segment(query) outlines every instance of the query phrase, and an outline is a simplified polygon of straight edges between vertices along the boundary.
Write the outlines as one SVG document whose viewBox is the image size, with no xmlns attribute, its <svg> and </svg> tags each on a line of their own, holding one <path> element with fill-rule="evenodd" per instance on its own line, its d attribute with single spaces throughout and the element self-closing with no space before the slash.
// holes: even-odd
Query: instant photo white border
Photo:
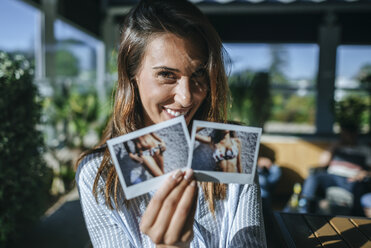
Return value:
<svg viewBox="0 0 371 248">
<path fill-rule="evenodd" d="M 261 128 L 230 124 L 219 123 L 203 121 L 199 121 L 195 120 L 192 127 L 191 140 L 190 150 L 189 154 L 187 167 L 190 168 L 192 167 L 193 154 L 195 142 L 195 138 L 196 132 L 197 127 L 211 128 L 214 129 L 229 130 L 248 133 L 258 133 L 257 141 L 255 146 L 255 150 L 252 170 L 251 174 L 245 173 L 222 172 L 214 171 L 194 170 L 194 175 L 196 180 L 210 182 L 229 183 L 248 184 L 252 184 L 254 180 L 256 169 L 257 158 L 260 145 L 260 141 L 262 130 Z"/>
<path fill-rule="evenodd" d="M 109 150 L 121 184 L 123 188 L 126 199 L 131 199 L 138 196 L 149 192 L 158 188 L 165 177 L 169 175 L 169 173 L 156 177 L 152 178 L 140 183 L 129 186 L 127 186 L 120 167 L 114 148 L 115 145 L 121 143 L 128 141 L 146 134 L 153 132 L 181 123 L 186 139 L 188 146 L 190 145 L 190 139 L 186 123 L 184 117 L 180 116 L 145 128 L 108 140 L 107 143 Z"/>
</svg>

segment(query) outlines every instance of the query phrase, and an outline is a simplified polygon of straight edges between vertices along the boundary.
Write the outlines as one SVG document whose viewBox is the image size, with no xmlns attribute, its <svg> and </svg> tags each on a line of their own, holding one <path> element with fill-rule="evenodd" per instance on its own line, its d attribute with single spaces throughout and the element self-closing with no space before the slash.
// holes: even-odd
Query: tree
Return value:
<svg viewBox="0 0 371 248">
<path fill-rule="evenodd" d="M 265 72 L 254 73 L 247 70 L 231 77 L 229 79 L 230 88 L 232 96 L 232 118 L 245 122 L 250 125 L 262 127 L 269 117 L 271 112 L 272 102 L 270 92 L 270 85 L 269 74 Z"/>
<path fill-rule="evenodd" d="M 270 77 L 273 84 L 280 85 L 285 85 L 289 84 L 288 80 L 284 74 L 284 69 L 287 64 L 287 59 L 286 61 L 287 56 L 287 52 L 282 46 L 278 45 L 271 45 L 270 50 L 271 57 L 272 61 L 269 70 Z"/>
<path fill-rule="evenodd" d="M 55 56 L 56 66 L 56 76 L 70 77 L 74 77 L 78 75 L 79 71 L 79 62 L 77 58 L 69 51 L 65 49 L 63 49 L 57 51 Z"/>
<path fill-rule="evenodd" d="M 364 64 L 361 68 L 359 72 L 357 74 L 357 78 L 361 83 L 362 84 L 367 87 L 371 87 L 371 64 Z M 371 90 L 370 88 L 369 90 Z"/>
</svg>

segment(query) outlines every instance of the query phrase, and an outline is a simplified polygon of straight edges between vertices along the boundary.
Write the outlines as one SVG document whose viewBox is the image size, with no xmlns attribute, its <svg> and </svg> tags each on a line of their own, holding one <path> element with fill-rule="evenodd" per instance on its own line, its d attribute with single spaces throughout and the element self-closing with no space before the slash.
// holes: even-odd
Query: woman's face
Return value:
<svg viewBox="0 0 371 248">
<path fill-rule="evenodd" d="M 208 81 L 205 68 L 205 63 L 206 59 L 200 47 L 190 40 L 182 38 L 170 33 L 167 33 L 156 36 L 147 45 L 136 79 L 143 108 L 144 108 L 144 120 L 146 126 L 157 123 L 177 117 L 182 114 L 185 118 L 188 125 L 195 113 L 207 95 L 208 87 Z"/>
</svg>

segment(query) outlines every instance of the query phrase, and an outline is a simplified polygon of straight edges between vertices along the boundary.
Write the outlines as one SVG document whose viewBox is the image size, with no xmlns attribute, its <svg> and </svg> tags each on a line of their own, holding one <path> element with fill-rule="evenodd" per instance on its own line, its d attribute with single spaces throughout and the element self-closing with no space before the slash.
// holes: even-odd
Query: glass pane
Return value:
<svg viewBox="0 0 371 248">
<path fill-rule="evenodd" d="M 226 43 L 224 45 L 231 59 L 229 64 L 230 72 L 229 82 L 233 100 L 230 118 L 235 120 L 242 121 L 250 125 L 255 125 L 262 126 L 265 122 L 265 132 L 285 132 L 310 133 L 314 132 L 315 102 L 315 96 L 314 91 L 317 73 L 318 62 L 318 46 L 314 44 L 244 44 Z M 285 124 L 293 124 L 291 129 L 285 128 Z M 289 114 L 287 110 L 290 107 L 293 108 Z M 295 104 L 300 104 L 298 108 Z M 298 110 L 293 110 L 296 106 Z M 255 111 L 257 115 L 253 115 Z"/>
<path fill-rule="evenodd" d="M 47 140 L 49 146 L 58 148 L 63 147 L 84 149 L 92 146 L 96 144 L 104 126 L 109 105 L 107 102 L 102 101 L 107 98 L 98 96 L 102 93 L 99 89 L 97 74 L 97 59 L 100 45 L 100 41 L 76 28 L 60 20 L 56 20 L 54 24 L 56 41 L 55 58 L 55 82 L 51 84 L 52 89 L 50 95 L 46 96 L 46 104 L 45 115 L 50 127 L 48 131 Z"/>
<path fill-rule="evenodd" d="M 273 106 L 270 118 L 265 125 L 264 128 L 266 132 L 276 132 L 299 133 L 315 133 L 315 102 L 316 96 L 315 91 L 311 91 L 299 89 L 295 91 L 273 90 L 272 94 Z"/>
<path fill-rule="evenodd" d="M 335 102 L 334 106 L 335 114 L 334 133 L 340 133 L 340 126 L 344 126 L 350 128 L 358 129 L 360 133 L 369 133 L 370 129 L 371 111 L 370 112 L 371 100 L 370 91 L 360 89 L 356 90 L 342 89 L 335 89 Z"/>
<path fill-rule="evenodd" d="M 371 91 L 371 45 L 343 45 L 338 47 L 337 54 L 337 65 L 335 89 L 335 115 L 336 121 L 334 127 L 334 132 L 339 132 L 341 126 L 350 126 L 354 128 L 358 128 L 361 133 L 366 133 L 370 132 L 371 114 L 370 115 L 371 103 L 370 95 Z"/>
<path fill-rule="evenodd" d="M 36 32 L 36 28 L 39 12 L 36 8 L 34 8 L 27 4 L 21 1 L 13 0 L 2 0 L 0 3 L 0 23 L 2 23 L 0 26 L 0 32 L 1 36 L 0 43 L 0 50 L 12 53 L 19 53 L 24 55 L 28 58 L 32 60 L 34 59 L 34 49 Z"/>
<path fill-rule="evenodd" d="M 96 80 L 97 60 L 97 48 L 99 41 L 83 32 L 60 20 L 55 21 L 56 50 L 56 77 L 61 79 L 66 78 L 73 78 L 75 83 L 94 84 Z"/>
<path fill-rule="evenodd" d="M 231 75 L 235 75 L 245 71 L 260 71 L 272 73 L 272 84 L 297 86 L 299 84 L 304 84 L 303 81 L 307 81 L 306 86 L 314 86 L 317 73 L 318 48 L 317 44 L 252 44 L 230 43 L 224 43 L 224 46 L 231 59 L 231 64 L 229 65 L 231 68 Z"/>
<path fill-rule="evenodd" d="M 336 81 L 335 86 L 338 88 L 354 88 L 365 87 L 367 83 L 370 84 L 371 82 L 371 46 L 367 46 L 365 45 L 361 46 L 347 45 L 343 45 L 338 47 L 337 54 L 337 62 Z"/>
</svg>

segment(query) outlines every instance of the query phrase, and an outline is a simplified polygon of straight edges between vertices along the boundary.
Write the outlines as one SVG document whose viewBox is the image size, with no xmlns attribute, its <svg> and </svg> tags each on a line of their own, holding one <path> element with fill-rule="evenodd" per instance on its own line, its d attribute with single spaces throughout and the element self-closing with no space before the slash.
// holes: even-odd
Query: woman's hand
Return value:
<svg viewBox="0 0 371 248">
<path fill-rule="evenodd" d="M 185 173 L 179 170 L 175 172 L 167 178 L 163 185 L 159 188 L 151 200 L 142 218 L 140 225 L 140 230 L 151 238 L 152 241 L 160 247 L 188 247 L 193 235 L 193 228 L 194 216 L 196 208 L 197 196 L 198 190 L 196 182 L 193 178 L 193 171 L 189 168 Z"/>
</svg>

